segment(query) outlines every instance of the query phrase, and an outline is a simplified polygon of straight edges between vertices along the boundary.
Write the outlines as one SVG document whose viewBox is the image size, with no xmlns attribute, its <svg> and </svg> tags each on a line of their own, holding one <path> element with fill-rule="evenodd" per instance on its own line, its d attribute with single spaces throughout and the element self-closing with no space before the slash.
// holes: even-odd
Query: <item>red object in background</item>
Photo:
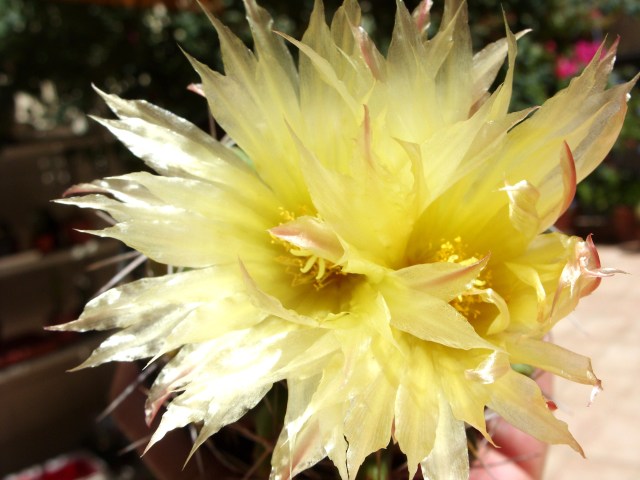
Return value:
<svg viewBox="0 0 640 480">
<path fill-rule="evenodd" d="M 557 78 L 561 80 L 574 76 L 582 69 L 593 59 L 601 45 L 599 41 L 579 40 L 575 43 L 571 57 L 561 56 L 556 57 L 555 73 Z M 602 49 L 601 56 L 605 54 L 606 50 Z"/>
<path fill-rule="evenodd" d="M 56 350 L 67 344 L 71 343 L 78 338 L 79 334 L 76 332 L 61 332 L 54 335 L 44 333 L 27 335 L 8 341 L 0 341 L 0 368 L 2 368 L 35 358 Z"/>
<path fill-rule="evenodd" d="M 45 209 L 41 209 L 33 213 L 31 222 L 32 234 L 32 247 L 45 254 L 51 252 L 59 247 L 59 242 L 58 233 L 59 227 L 58 223 L 51 213 Z"/>
<path fill-rule="evenodd" d="M 81 217 L 74 217 L 64 224 L 64 233 L 65 237 L 71 245 L 83 244 L 95 237 L 81 230 L 91 230 L 95 228 L 93 224 L 88 219 Z"/>
<path fill-rule="evenodd" d="M 572 77 L 577 74 L 580 67 L 578 63 L 573 59 L 560 56 L 556 60 L 555 73 L 557 77 L 562 80 L 567 78 Z"/>
<path fill-rule="evenodd" d="M 545 51 L 549 53 L 555 53 L 557 49 L 557 43 L 553 40 L 548 40 L 544 45 Z"/>
<path fill-rule="evenodd" d="M 103 462 L 90 454 L 80 453 L 76 454 L 66 455 L 47 461 L 44 465 L 32 467 L 21 472 L 7 476 L 3 480 L 105 480 L 108 478 L 106 469 L 103 464 Z"/>
<path fill-rule="evenodd" d="M 49 253 L 56 249 L 57 243 L 55 235 L 51 234 L 41 234 L 34 238 L 33 245 L 36 249 L 42 253 Z"/>
<path fill-rule="evenodd" d="M 98 472 L 94 465 L 93 465 L 85 459 L 81 458 L 65 462 L 57 467 L 50 470 L 46 470 L 41 478 L 43 480 L 75 480 L 85 478 Z"/>
<path fill-rule="evenodd" d="M 600 47 L 600 42 L 594 41 L 578 40 L 575 45 L 574 58 L 580 63 L 584 65 L 588 64 L 594 57 Z M 602 54 L 606 53 L 604 49 Z"/>
</svg>

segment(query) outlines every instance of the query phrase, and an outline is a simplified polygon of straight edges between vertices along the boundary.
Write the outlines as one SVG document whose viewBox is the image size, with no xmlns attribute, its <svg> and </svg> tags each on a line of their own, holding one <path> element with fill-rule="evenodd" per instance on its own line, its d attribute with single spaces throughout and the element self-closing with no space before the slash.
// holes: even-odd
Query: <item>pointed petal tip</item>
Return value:
<svg viewBox="0 0 640 480">
<path fill-rule="evenodd" d="M 104 91 L 99 88 L 94 84 L 92 84 L 92 88 L 94 89 L 107 105 L 111 111 L 119 117 L 121 116 L 118 112 L 122 109 L 118 106 L 127 102 L 127 101 L 114 94 L 108 93 Z M 88 117 L 100 123 L 102 119 L 93 115 L 88 115 Z"/>
<path fill-rule="evenodd" d="M 202 83 L 192 83 L 187 86 L 187 90 L 197 94 L 203 97 L 206 97 L 203 87 Z"/>
<path fill-rule="evenodd" d="M 200 441 L 196 440 L 193 445 L 182 466 L 183 470 L 186 469 L 187 465 L 200 446 L 203 442 L 205 440 L 198 442 Z"/>
<path fill-rule="evenodd" d="M 587 458 L 585 453 L 581 445 L 572 437 L 572 441 L 569 445 L 569 446 L 582 456 L 585 460 Z"/>
<path fill-rule="evenodd" d="M 63 198 L 51 200 L 56 203 L 68 204 L 67 198 L 75 196 L 93 193 L 107 194 L 108 192 L 104 189 L 94 184 L 90 183 L 83 183 L 79 184 L 75 184 L 64 191 L 61 197 Z"/>
<path fill-rule="evenodd" d="M 43 327 L 44 330 L 49 331 L 61 332 L 70 331 L 75 331 L 79 332 L 86 331 L 81 325 L 82 320 L 79 318 L 74 320 L 73 320 L 66 323 L 54 325 L 50 325 Z"/>
<path fill-rule="evenodd" d="M 212 12 L 210 8 L 201 0 L 196 0 L 196 2 L 202 11 L 209 19 L 214 26 L 215 28 L 216 24 L 216 23 L 221 24 L 221 23 L 215 16 Z"/>
<path fill-rule="evenodd" d="M 83 363 L 77 366 L 70 369 L 66 370 L 67 373 L 74 373 L 89 367 L 92 365 L 85 365 L 85 362 L 83 362 Z"/>
<path fill-rule="evenodd" d="M 69 324 L 70 323 L 66 323 L 64 324 L 57 325 L 53 325 L 42 327 L 47 331 L 54 331 L 59 332 L 64 331 L 68 331 L 68 328 L 66 328 Z"/>
<path fill-rule="evenodd" d="M 91 356 L 78 365 L 67 370 L 67 372 L 73 373 L 87 368 L 91 368 L 99 366 L 107 361 L 95 361 L 94 359 L 95 355 L 93 353 Z"/>
<path fill-rule="evenodd" d="M 603 389 L 602 383 L 599 379 L 595 378 L 596 382 L 594 385 L 590 394 L 589 402 L 588 402 L 587 406 L 590 407 L 593 403 L 596 397 Z"/>
<path fill-rule="evenodd" d="M 92 82 L 91 85 L 92 89 L 96 92 L 101 96 L 103 97 L 108 95 L 108 94 L 99 88 L 96 84 Z"/>
</svg>

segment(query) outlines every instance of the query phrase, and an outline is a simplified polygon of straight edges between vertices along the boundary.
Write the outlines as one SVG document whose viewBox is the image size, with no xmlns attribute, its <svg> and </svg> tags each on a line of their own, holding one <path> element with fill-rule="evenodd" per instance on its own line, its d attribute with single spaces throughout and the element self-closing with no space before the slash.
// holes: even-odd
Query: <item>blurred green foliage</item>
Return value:
<svg viewBox="0 0 640 480">
<path fill-rule="evenodd" d="M 90 110 L 97 97 L 89 85 L 94 83 L 101 88 L 131 96 L 144 96 L 182 111 L 188 110 L 189 95 L 184 94 L 184 87 L 195 79 L 177 47 L 176 37 L 184 36 L 186 45 L 196 55 L 210 61 L 217 42 L 215 34 L 201 14 L 193 12 L 179 12 L 170 15 L 163 6 L 145 10 L 109 7 L 70 2 L 63 3 L 22 0 L 0 0 L 0 69 L 5 90 L 21 90 L 38 95 L 42 79 L 49 79 L 55 84 L 62 104 L 75 104 L 85 111 Z"/>
<path fill-rule="evenodd" d="M 582 213 L 591 214 L 609 214 L 615 206 L 622 205 L 633 207 L 640 205 L 640 182 L 636 172 L 627 168 L 604 164 L 597 169 L 589 176 L 588 181 L 582 182 L 578 185 L 576 195 L 582 209 Z"/>
</svg>

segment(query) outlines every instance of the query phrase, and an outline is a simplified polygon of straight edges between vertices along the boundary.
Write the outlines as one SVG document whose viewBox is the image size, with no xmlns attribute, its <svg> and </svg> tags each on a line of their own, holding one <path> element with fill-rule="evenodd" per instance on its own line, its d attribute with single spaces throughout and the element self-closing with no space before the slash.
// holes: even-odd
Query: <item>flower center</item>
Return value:
<svg viewBox="0 0 640 480">
<path fill-rule="evenodd" d="M 287 250 L 287 254 L 277 257 L 278 261 L 286 266 L 286 271 L 293 276 L 292 282 L 292 286 L 312 284 L 318 291 L 341 276 L 345 275 L 341 272 L 341 267 L 325 259 L 318 256 L 307 250 L 296 247 L 287 242 L 281 241 Z"/>
<path fill-rule="evenodd" d="M 283 247 L 286 253 L 275 257 L 277 261 L 286 267 L 286 271 L 292 276 L 292 286 L 305 285 L 312 285 L 318 291 L 343 276 L 347 276 L 342 271 L 341 267 L 326 259 L 317 255 L 311 251 L 297 246 L 285 240 L 272 236 L 272 243 L 279 244 Z M 282 210 L 280 213 L 285 222 L 293 221 L 297 216 L 288 211 Z M 307 214 L 304 210 L 302 214 Z"/>
<path fill-rule="evenodd" d="M 480 273 L 480 275 L 467 284 L 466 290 L 462 292 L 454 299 L 449 303 L 457 310 L 470 321 L 474 320 L 480 316 L 482 312 L 482 307 L 485 302 L 478 294 L 480 290 L 486 289 L 491 280 L 491 272 L 486 269 Z M 451 241 L 442 240 L 439 248 L 433 257 L 433 261 L 438 262 L 448 262 L 468 266 L 477 263 L 483 257 L 478 254 L 472 255 L 468 255 L 469 246 L 463 243 L 461 237 L 457 237 Z"/>
</svg>

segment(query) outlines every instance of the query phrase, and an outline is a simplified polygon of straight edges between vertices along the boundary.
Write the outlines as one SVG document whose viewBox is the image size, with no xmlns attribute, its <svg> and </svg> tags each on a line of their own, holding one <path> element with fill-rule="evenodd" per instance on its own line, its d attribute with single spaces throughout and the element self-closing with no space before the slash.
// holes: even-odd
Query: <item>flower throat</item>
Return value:
<svg viewBox="0 0 640 480">
<path fill-rule="evenodd" d="M 292 277 L 292 286 L 307 285 L 312 285 L 317 290 L 321 289 L 345 275 L 342 271 L 340 266 L 324 258 L 320 257 L 307 249 L 301 248 L 279 238 L 272 236 L 272 243 L 276 243 L 281 245 L 286 250 L 285 254 L 277 256 L 275 260 L 284 265 L 286 270 Z M 286 222 L 294 220 L 296 216 L 290 212 L 282 209 L 280 213 Z M 305 214 L 308 212 L 304 211 L 301 213 Z"/>
<path fill-rule="evenodd" d="M 485 303 L 480 296 L 476 294 L 477 290 L 487 289 L 491 279 L 491 272 L 484 269 L 479 276 L 470 282 L 467 286 L 467 290 L 461 293 L 449 303 L 471 322 L 480 316 L 482 312 L 480 306 Z M 442 240 L 439 248 L 432 258 L 432 261 L 439 262 L 446 262 L 469 266 L 474 264 L 480 261 L 481 256 L 477 255 L 468 256 L 467 252 L 469 247 L 463 243 L 461 237 L 458 236 L 451 241 Z"/>
</svg>

